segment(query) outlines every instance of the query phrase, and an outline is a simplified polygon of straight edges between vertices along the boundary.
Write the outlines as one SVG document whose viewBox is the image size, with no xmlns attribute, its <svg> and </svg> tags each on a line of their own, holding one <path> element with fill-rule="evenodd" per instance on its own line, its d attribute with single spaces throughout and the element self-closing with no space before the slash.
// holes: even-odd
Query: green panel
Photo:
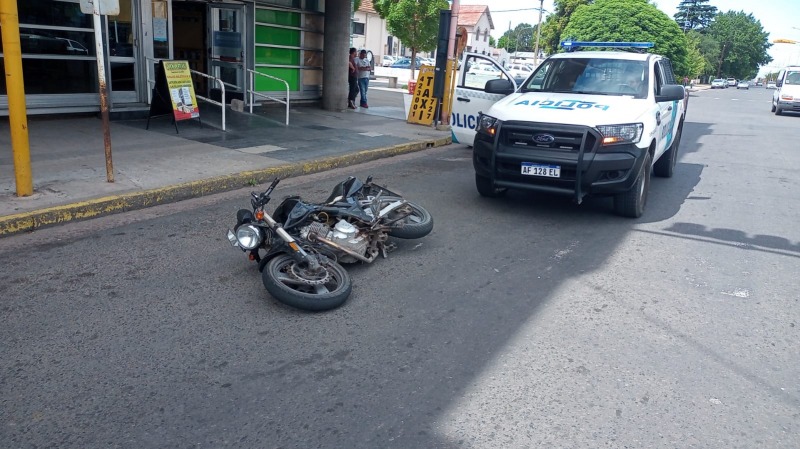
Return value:
<svg viewBox="0 0 800 449">
<path fill-rule="evenodd" d="M 256 22 L 299 27 L 301 22 L 301 16 L 299 13 L 262 9 L 256 9 Z"/>
<path fill-rule="evenodd" d="M 290 46 L 300 46 L 301 40 L 301 30 L 292 30 L 259 25 L 260 26 L 256 26 L 255 43 L 260 44 L 268 44 Z"/>
<path fill-rule="evenodd" d="M 255 63 L 258 64 L 285 65 L 300 65 L 300 50 L 279 48 L 263 47 L 255 47 Z"/>
<path fill-rule="evenodd" d="M 275 68 L 257 67 L 256 71 L 283 79 L 288 82 L 290 91 L 300 91 L 300 69 L 284 68 Z M 272 91 L 285 92 L 286 86 L 279 81 L 264 77 L 254 75 L 255 79 L 255 90 L 261 92 Z"/>
</svg>

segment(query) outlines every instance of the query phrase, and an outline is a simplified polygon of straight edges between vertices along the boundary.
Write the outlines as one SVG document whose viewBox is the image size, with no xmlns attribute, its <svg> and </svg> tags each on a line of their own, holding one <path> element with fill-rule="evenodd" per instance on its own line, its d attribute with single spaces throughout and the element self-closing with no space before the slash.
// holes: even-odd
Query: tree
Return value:
<svg viewBox="0 0 800 449">
<path fill-rule="evenodd" d="M 528 51 L 532 51 L 536 27 L 526 23 L 522 23 L 517 25 L 514 29 L 506 31 L 500 39 L 499 44 L 499 48 L 505 48 L 507 52 L 511 53 L 528 49 Z"/>
<path fill-rule="evenodd" d="M 683 0 L 678 7 L 678 12 L 673 16 L 678 25 L 685 30 L 689 30 L 698 29 L 702 31 L 708 27 L 717 13 L 717 7 L 706 4 L 709 0 Z"/>
<path fill-rule="evenodd" d="M 707 60 L 704 57 L 700 50 L 703 35 L 697 31 L 692 30 L 686 34 L 687 48 L 687 73 L 677 74 L 680 76 L 678 77 L 687 76 L 692 79 L 699 77 L 701 75 L 706 73 L 711 66 Z"/>
<path fill-rule="evenodd" d="M 494 37 L 493 36 L 489 36 L 489 46 L 492 48 L 497 48 L 496 45 L 496 41 Z"/>
<path fill-rule="evenodd" d="M 411 77 L 414 78 L 417 51 L 432 51 L 436 48 L 439 26 L 440 9 L 450 9 L 447 0 L 373 0 L 373 6 L 380 16 L 387 21 L 387 29 L 389 33 L 402 41 L 405 46 L 411 48 Z"/>
<path fill-rule="evenodd" d="M 600 41 L 621 42 L 626 41 L 651 42 L 655 44 L 652 52 L 668 57 L 672 62 L 676 74 L 689 74 L 689 65 L 687 61 L 687 41 L 682 31 L 674 21 L 647 0 L 596 0 L 593 4 L 580 7 L 573 13 L 567 26 L 562 33 L 562 37 L 582 41 Z"/>
<path fill-rule="evenodd" d="M 550 54 L 555 53 L 561 50 L 560 45 L 562 33 L 566 27 L 572 15 L 579 6 L 592 4 L 593 0 L 554 0 L 554 9 L 553 14 L 550 14 L 542 25 L 542 31 L 540 39 L 540 49 L 546 54 Z"/>
<path fill-rule="evenodd" d="M 708 32 L 718 43 L 719 52 L 715 64 L 715 77 L 728 76 L 738 78 L 744 78 L 753 73 L 757 72 L 759 66 L 769 63 L 772 59 L 767 52 L 771 44 L 768 39 L 769 33 L 765 32 L 760 22 L 751 15 L 744 12 L 729 11 L 725 13 L 719 13 L 709 27 Z"/>
</svg>

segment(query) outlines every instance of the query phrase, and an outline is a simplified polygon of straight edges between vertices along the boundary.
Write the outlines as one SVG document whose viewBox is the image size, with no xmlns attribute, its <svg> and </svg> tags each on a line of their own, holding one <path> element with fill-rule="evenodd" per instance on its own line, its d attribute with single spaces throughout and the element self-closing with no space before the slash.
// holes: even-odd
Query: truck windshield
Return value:
<svg viewBox="0 0 800 449">
<path fill-rule="evenodd" d="M 542 63 L 537 69 L 535 73 L 523 87 L 521 92 L 539 92 L 572 93 L 603 95 L 617 95 L 632 96 L 636 98 L 647 98 L 649 79 L 646 61 L 596 58 L 552 58 Z"/>
<path fill-rule="evenodd" d="M 792 72 L 788 72 L 786 75 L 785 80 L 785 84 L 790 85 L 796 85 L 800 84 L 800 71 L 794 71 Z"/>
</svg>

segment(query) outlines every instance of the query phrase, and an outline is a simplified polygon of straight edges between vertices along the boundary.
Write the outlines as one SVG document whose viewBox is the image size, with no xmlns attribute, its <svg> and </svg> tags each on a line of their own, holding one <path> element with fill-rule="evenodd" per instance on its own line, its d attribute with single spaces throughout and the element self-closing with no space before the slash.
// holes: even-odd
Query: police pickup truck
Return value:
<svg viewBox="0 0 800 449">
<path fill-rule="evenodd" d="M 688 98 L 684 88 L 676 80 L 669 60 L 663 56 L 640 51 L 590 51 L 587 47 L 625 47 L 629 49 L 645 49 L 653 46 L 649 43 L 607 43 L 563 42 L 567 52 L 553 55 L 543 61 L 525 80 L 515 79 L 492 59 L 476 54 L 464 54 L 462 68 L 478 63 L 494 64 L 501 74 L 489 78 L 462 71 L 458 77 L 451 121 L 454 141 L 472 145 L 477 191 L 485 197 L 497 197 L 510 188 L 567 195 L 579 203 L 587 195 L 612 195 L 617 214 L 636 218 L 642 215 L 647 201 L 651 172 L 657 176 L 671 177 L 675 167 Z"/>
</svg>

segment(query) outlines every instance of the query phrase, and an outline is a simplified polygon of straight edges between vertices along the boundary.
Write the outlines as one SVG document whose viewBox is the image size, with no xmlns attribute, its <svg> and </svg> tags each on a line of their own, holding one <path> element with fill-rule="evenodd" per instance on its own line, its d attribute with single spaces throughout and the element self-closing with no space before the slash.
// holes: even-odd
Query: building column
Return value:
<svg viewBox="0 0 800 449">
<path fill-rule="evenodd" d="M 349 53 L 351 26 L 351 0 L 326 0 L 325 5 L 325 14 L 324 35 L 322 109 L 338 111 L 346 109 L 348 92 L 348 75 L 347 62 Z"/>
</svg>

